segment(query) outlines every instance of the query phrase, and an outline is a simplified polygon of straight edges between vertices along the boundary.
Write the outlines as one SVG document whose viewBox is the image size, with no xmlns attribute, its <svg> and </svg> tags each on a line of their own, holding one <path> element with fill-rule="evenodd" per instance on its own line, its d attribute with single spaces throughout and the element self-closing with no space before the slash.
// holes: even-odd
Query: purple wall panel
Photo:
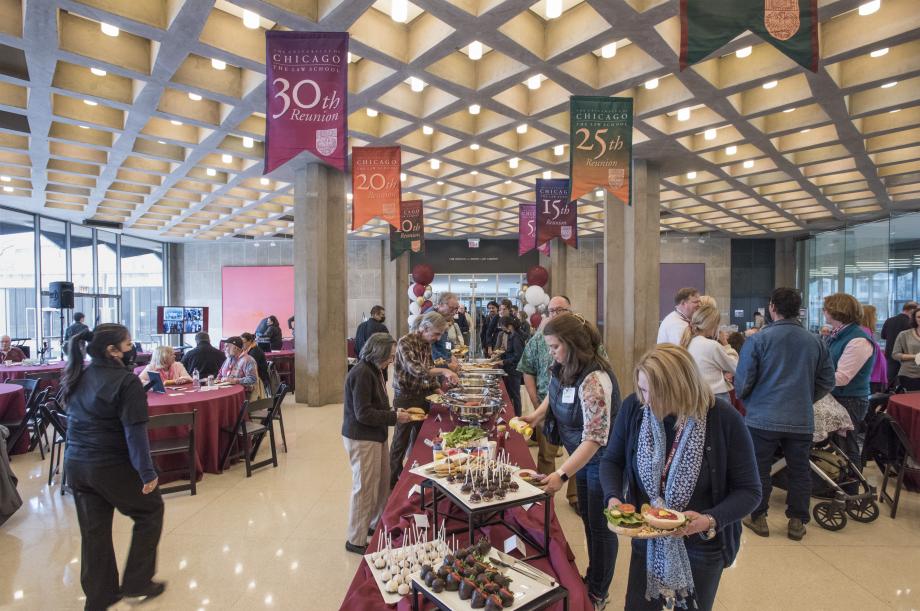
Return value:
<svg viewBox="0 0 920 611">
<path fill-rule="evenodd" d="M 659 321 L 668 315 L 674 308 L 674 296 L 679 289 L 686 287 L 696 287 L 701 294 L 705 294 L 705 263 L 660 263 L 660 271 Z"/>
</svg>

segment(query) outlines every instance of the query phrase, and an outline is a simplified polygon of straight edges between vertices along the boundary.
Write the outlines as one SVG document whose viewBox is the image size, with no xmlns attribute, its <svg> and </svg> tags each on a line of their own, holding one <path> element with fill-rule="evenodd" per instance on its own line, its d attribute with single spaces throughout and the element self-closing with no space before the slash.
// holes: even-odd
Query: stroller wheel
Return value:
<svg viewBox="0 0 920 611">
<path fill-rule="evenodd" d="M 815 504 L 812 510 L 812 514 L 815 520 L 822 528 L 832 531 L 837 531 L 843 529 L 846 525 L 847 521 L 847 517 L 843 509 L 836 504 L 831 502 L 820 502 Z"/>
<path fill-rule="evenodd" d="M 880 515 L 880 511 L 877 503 L 871 499 L 864 499 L 854 502 L 848 502 L 846 506 L 846 513 L 853 519 L 862 523 L 868 523 L 877 519 Z"/>
</svg>

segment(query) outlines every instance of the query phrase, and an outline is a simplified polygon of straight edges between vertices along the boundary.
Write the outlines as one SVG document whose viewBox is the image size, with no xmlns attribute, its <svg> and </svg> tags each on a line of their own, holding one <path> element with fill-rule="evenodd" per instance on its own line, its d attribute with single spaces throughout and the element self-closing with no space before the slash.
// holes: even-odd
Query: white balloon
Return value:
<svg viewBox="0 0 920 611">
<path fill-rule="evenodd" d="M 536 305 L 542 302 L 545 293 L 541 287 L 533 285 L 535 286 L 529 286 L 525 292 L 525 296 L 527 303 Z"/>
<path fill-rule="evenodd" d="M 408 289 L 408 296 L 410 300 L 410 301 L 414 301 L 416 298 L 416 296 L 413 289 L 414 289 L 414 284 L 410 284 L 409 288 Z"/>
<path fill-rule="evenodd" d="M 426 300 L 431 299 L 433 292 L 431 287 L 430 285 L 426 287 L 424 294 L 424 296 Z"/>
<path fill-rule="evenodd" d="M 421 310 L 421 308 L 419 304 L 415 301 L 414 301 L 409 304 L 409 310 L 410 314 L 415 315 L 416 315 L 420 314 Z"/>
<path fill-rule="evenodd" d="M 544 292 L 542 303 L 544 306 L 548 306 L 551 299 L 550 295 Z"/>
<path fill-rule="evenodd" d="M 528 317 L 533 315 L 536 311 L 536 307 L 532 304 L 528 304 L 523 307 L 524 311 L 527 315 Z"/>
<path fill-rule="evenodd" d="M 410 328 L 413 324 L 417 317 L 418 316 L 413 314 L 408 317 L 408 324 Z"/>
</svg>

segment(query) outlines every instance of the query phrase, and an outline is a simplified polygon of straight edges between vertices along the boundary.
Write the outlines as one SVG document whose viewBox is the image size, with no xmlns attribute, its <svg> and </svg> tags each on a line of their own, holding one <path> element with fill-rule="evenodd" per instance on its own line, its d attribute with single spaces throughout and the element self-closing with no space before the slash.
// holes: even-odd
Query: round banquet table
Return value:
<svg viewBox="0 0 920 611">
<path fill-rule="evenodd" d="M 289 338 L 282 338 L 282 350 L 289 350 L 294 351 L 294 338 L 293 337 Z"/>
<path fill-rule="evenodd" d="M 889 398 L 887 413 L 901 425 L 909 440 L 915 456 L 920 456 L 920 393 L 913 393 L 895 394 Z M 905 476 L 905 484 L 908 489 L 914 491 L 920 491 L 920 478 L 908 472 Z"/>
<path fill-rule="evenodd" d="M 149 392 L 147 396 L 148 402 L 148 412 L 151 416 L 165 414 L 186 412 L 197 410 L 195 439 L 198 473 L 221 473 L 223 467 L 219 463 L 222 451 L 230 441 L 229 435 L 222 432 L 221 428 L 229 428 L 233 426 L 246 395 L 243 386 L 239 385 L 217 388 L 213 390 L 193 390 L 189 385 L 177 388 L 170 387 L 165 394 Z M 158 457 L 158 464 L 165 470 L 180 468 L 185 461 L 181 456 Z M 176 428 L 165 428 L 149 431 L 151 440 L 175 437 L 183 433 Z"/>
<path fill-rule="evenodd" d="M 6 384 L 0 383 L 0 421 L 5 422 L 20 421 L 26 412 L 25 396 L 23 387 L 13 384 Z M 29 446 L 29 435 L 23 434 L 18 441 L 16 446 L 11 453 L 16 454 L 24 453 L 28 452 Z"/>
<path fill-rule="evenodd" d="M 0 365 L 0 382 L 4 382 L 9 380 L 24 378 L 31 374 L 48 373 L 55 373 L 60 376 L 66 366 L 66 361 L 59 361 L 41 365 Z"/>
</svg>

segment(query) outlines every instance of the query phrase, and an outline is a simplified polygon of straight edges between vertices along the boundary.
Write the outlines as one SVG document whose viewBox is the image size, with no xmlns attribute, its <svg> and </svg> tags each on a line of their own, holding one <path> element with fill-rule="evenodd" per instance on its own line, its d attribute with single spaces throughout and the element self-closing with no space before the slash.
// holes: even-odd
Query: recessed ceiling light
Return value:
<svg viewBox="0 0 920 611">
<path fill-rule="evenodd" d="M 546 0 L 546 10 L 545 14 L 547 19 L 553 19 L 557 18 L 561 16 L 563 7 L 562 0 Z"/>
<path fill-rule="evenodd" d="M 678 109 L 677 116 L 678 121 L 686 121 L 690 119 L 691 113 L 691 109 L 687 107 Z"/>
<path fill-rule="evenodd" d="M 253 138 L 246 136 L 245 135 L 242 139 L 242 143 L 245 149 L 246 148 L 253 148 L 254 144 L 254 142 Z"/>
<path fill-rule="evenodd" d="M 96 76 L 103 77 L 107 75 L 107 73 L 105 70 L 98 68 L 93 67 L 91 68 L 90 69 L 91 73 Z"/>
<path fill-rule="evenodd" d="M 469 113 L 473 115 L 477 115 L 480 113 L 481 107 L 479 104 L 473 104 L 469 106 Z"/>
<path fill-rule="evenodd" d="M 179 126 L 183 125 L 181 121 L 175 120 L 170 120 L 170 122 L 172 125 Z"/>
<path fill-rule="evenodd" d="M 391 19 L 398 23 L 405 23 L 408 18 L 408 0 L 391 0 Z"/>
<path fill-rule="evenodd" d="M 504 184 L 511 184 L 512 181 L 509 179 L 507 180 L 506 180 Z"/>
<path fill-rule="evenodd" d="M 784 109 L 783 113 L 790 113 L 795 111 L 796 110 L 793 106 L 793 108 L 790 108 Z"/>
<path fill-rule="evenodd" d="M 89 126 L 80 124 L 79 127 L 83 129 L 90 129 Z"/>
<path fill-rule="evenodd" d="M 647 89 L 651 90 L 657 88 L 659 84 L 659 80 L 658 78 L 654 78 L 645 82 L 644 87 Z"/>
<path fill-rule="evenodd" d="M 891 88 L 897 85 L 899 83 L 896 81 L 892 81 L 881 85 L 881 88 Z"/>
<path fill-rule="evenodd" d="M 715 128 L 711 128 L 704 131 L 704 139 L 708 141 L 714 140 L 717 136 L 717 131 Z"/>
<path fill-rule="evenodd" d="M 353 63 L 354 59 L 354 57 L 352 53 L 351 52 L 347 52 L 347 63 Z"/>
<path fill-rule="evenodd" d="M 880 9 L 881 0 L 871 0 L 862 4 L 858 8 L 858 14 L 861 16 L 867 16 L 872 14 L 876 12 Z"/>
<path fill-rule="evenodd" d="M 870 52 L 870 57 L 874 58 L 878 58 L 883 56 L 887 54 L 889 52 L 889 48 L 885 47 L 887 48 L 881 48 Z"/>
<path fill-rule="evenodd" d="M 691 171 L 686 173 L 686 178 L 692 180 L 696 178 L 697 176 L 697 172 L 695 171 Z"/>
<path fill-rule="evenodd" d="M 564 154 L 564 145 L 555 145 L 553 151 L 554 149 L 554 155 L 559 156 L 565 155 Z"/>
<path fill-rule="evenodd" d="M 534 90 L 539 89 L 542 83 L 542 75 L 538 74 L 532 76 L 527 79 L 526 84 L 529 89 Z"/>
<path fill-rule="evenodd" d="M 470 146 L 471 149 L 475 151 L 480 149 L 480 145 L 477 143 L 472 143 Z"/>
<path fill-rule="evenodd" d="M 260 16 L 256 13 L 244 8 L 242 18 L 244 26 L 250 29 L 255 29 L 259 28 L 260 24 Z"/>
<path fill-rule="evenodd" d="M 763 88 L 768 90 L 774 88 L 778 85 L 778 81 L 774 80 L 766 82 L 762 86 Z"/>
<path fill-rule="evenodd" d="M 472 170 L 471 173 L 471 175 L 478 175 L 478 171 L 476 170 Z"/>
<path fill-rule="evenodd" d="M 898 112 L 902 109 L 899 108 L 898 109 L 894 109 L 890 111 L 889 110 L 889 114 L 893 114 Z"/>
<path fill-rule="evenodd" d="M 10 186 L 4 186 L 3 189 L 6 192 L 13 192 L 14 190 L 14 188 Z"/>
<path fill-rule="evenodd" d="M 607 59 L 613 58 L 616 55 L 617 47 L 615 42 L 603 46 L 601 49 L 601 54 L 602 58 Z"/>
<path fill-rule="evenodd" d="M 166 141 L 164 140 L 157 140 L 158 144 L 165 145 L 166 143 Z"/>
<path fill-rule="evenodd" d="M 437 183 L 435 183 L 439 186 L 443 186 L 444 184 L 444 182 L 442 181 L 437 181 Z"/>
<path fill-rule="evenodd" d="M 207 167 L 206 172 L 207 175 L 212 177 L 216 176 L 216 170 L 212 168 L 208 168 Z"/>
<path fill-rule="evenodd" d="M 264 186 L 265 186 L 269 185 L 270 181 L 268 178 L 263 177 L 261 178 L 260 179 L 260 184 Z"/>
<path fill-rule="evenodd" d="M 440 167 L 440 161 L 437 159 L 431 159 L 430 162 L 430 166 L 432 170 L 438 170 Z"/>
<path fill-rule="evenodd" d="M 736 50 L 735 54 L 737 58 L 744 58 L 749 57 L 752 53 L 752 46 L 747 46 Z"/>
<path fill-rule="evenodd" d="M 805 134 L 811 131 L 810 128 L 806 128 L 801 130 L 800 131 L 801 134 Z"/>
<path fill-rule="evenodd" d="M 754 160 L 745 160 L 743 163 L 743 167 L 747 169 L 753 168 L 755 164 Z"/>
<path fill-rule="evenodd" d="M 378 116 L 378 111 L 372 108 L 368 107 L 366 111 L 367 116 L 372 118 Z"/>
<path fill-rule="evenodd" d="M 407 175 L 403 172 L 401 172 L 400 175 L 400 180 L 401 182 L 405 182 L 407 179 Z"/>
<path fill-rule="evenodd" d="M 5 182 L 11 182 L 11 177 L 9 176 L 3 175 L 5 176 L 0 176 L 0 181 Z"/>
<path fill-rule="evenodd" d="M 212 58 L 211 63 L 212 67 L 217 70 L 225 70 L 227 66 L 226 62 L 222 60 L 216 58 Z"/>
<path fill-rule="evenodd" d="M 258 242 L 254 242 L 253 245 L 253 246 L 257 248 L 261 246 L 260 245 Z"/>
<path fill-rule="evenodd" d="M 431 126 L 425 125 L 422 127 L 422 131 L 424 135 L 431 135 L 434 133 L 434 129 Z"/>
<path fill-rule="evenodd" d="M 602 189 L 597 189 L 594 194 L 596 196 L 594 197 L 600 198 L 604 196 L 604 190 Z"/>
<path fill-rule="evenodd" d="M 517 126 L 516 131 L 519 134 L 524 134 L 527 132 L 528 128 L 527 124 L 525 123 Z"/>
<path fill-rule="evenodd" d="M 427 84 L 424 81 L 416 77 L 410 77 L 409 82 L 410 80 L 410 87 L 413 92 L 422 92 Z"/>
<path fill-rule="evenodd" d="M 97 106 L 98 104 L 97 102 L 92 100 L 86 99 L 83 100 L 84 104 L 91 106 Z"/>
<path fill-rule="evenodd" d="M 270 246 L 273 247 L 277 246 L 276 245 L 276 244 L 273 240 L 271 243 L 270 241 Z"/>
<path fill-rule="evenodd" d="M 200 101 L 202 100 L 202 96 L 198 94 L 193 92 L 189 92 L 188 95 L 189 99 L 193 101 Z"/>
<path fill-rule="evenodd" d="M 517 168 L 519 163 L 519 159 L 516 157 L 514 157 L 509 159 L 509 164 L 510 168 L 515 169 Z"/>
<path fill-rule="evenodd" d="M 543 179 L 548 180 L 552 178 L 552 172 L 549 170 L 545 170 L 542 174 Z"/>
<path fill-rule="evenodd" d="M 725 150 L 725 154 L 729 156 L 734 155 L 737 153 L 737 146 L 735 145 L 729 145 L 731 146 L 727 146 Z"/>
<path fill-rule="evenodd" d="M 471 60 L 476 61 L 482 58 L 483 52 L 483 46 L 481 42 L 477 41 L 472 41 L 468 48 L 468 56 Z"/>
<path fill-rule="evenodd" d="M 100 23 L 101 30 L 104 34 L 111 37 L 115 37 L 119 36 L 120 31 L 118 27 L 104 22 Z"/>
<path fill-rule="evenodd" d="M 232 163 L 233 159 L 233 158 L 230 154 L 224 153 L 221 158 L 223 163 L 227 164 Z"/>
</svg>

